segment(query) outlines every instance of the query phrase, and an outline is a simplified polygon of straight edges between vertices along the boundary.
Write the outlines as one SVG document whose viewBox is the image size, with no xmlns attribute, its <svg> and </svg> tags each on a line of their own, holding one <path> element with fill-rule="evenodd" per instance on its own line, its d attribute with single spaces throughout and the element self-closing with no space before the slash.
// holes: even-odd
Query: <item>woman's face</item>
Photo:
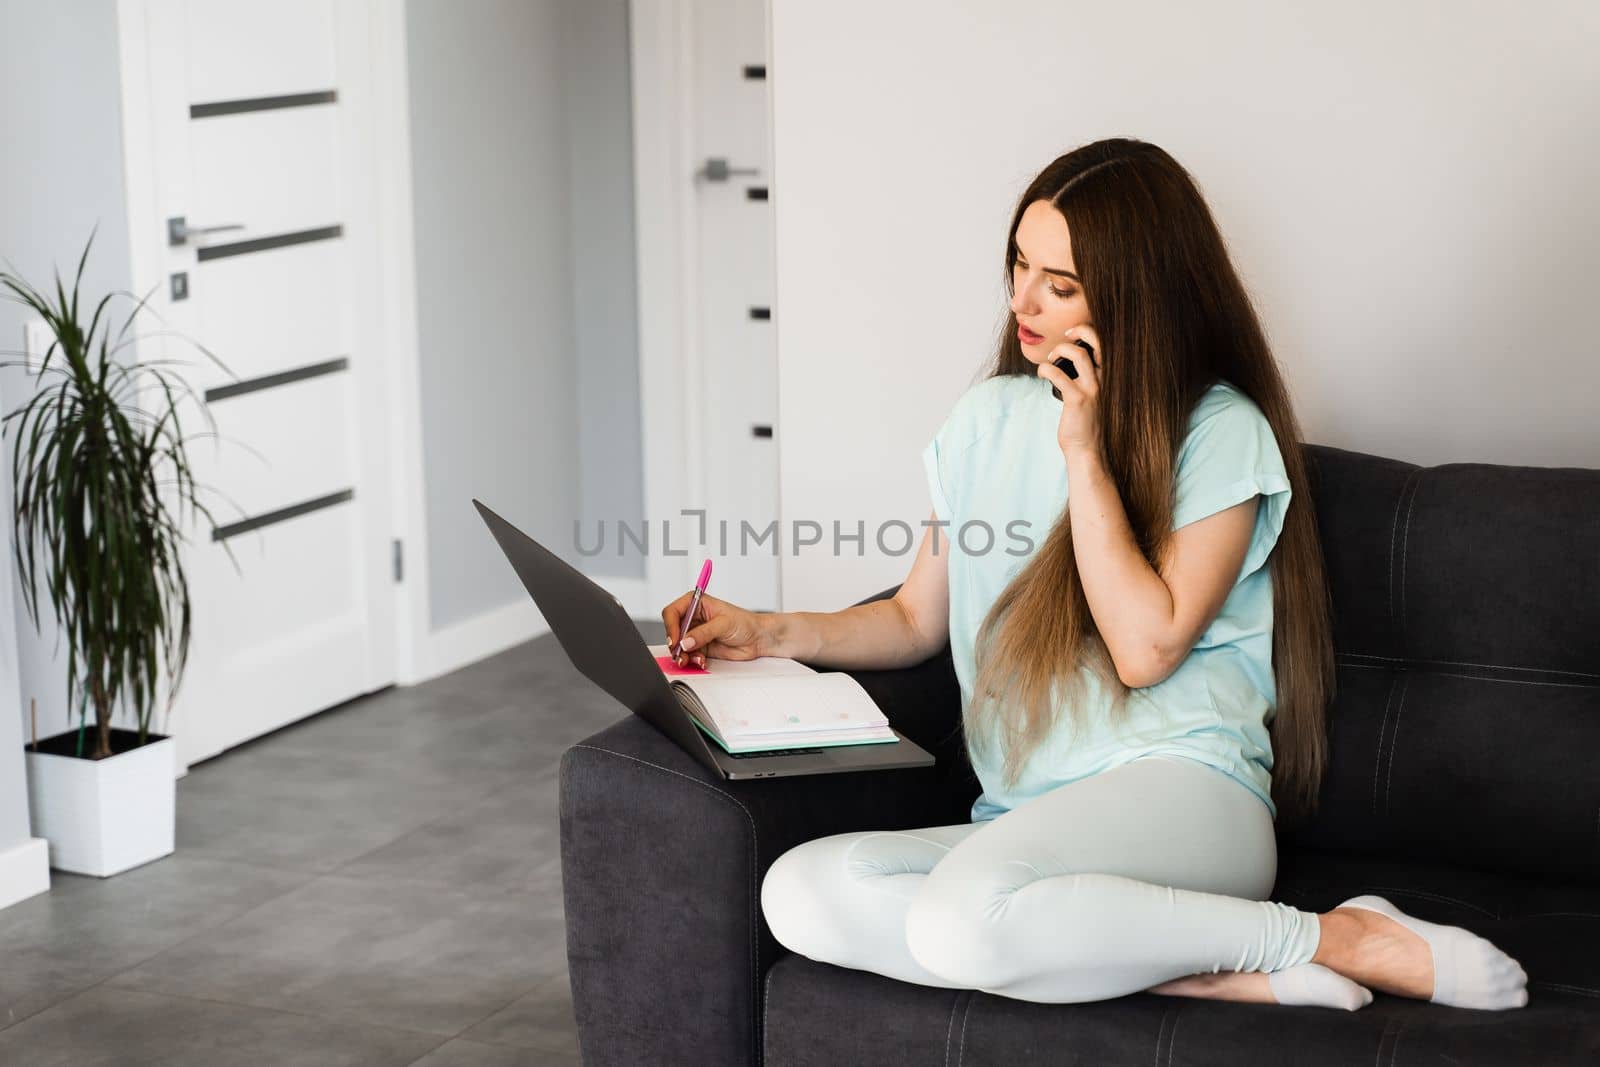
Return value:
<svg viewBox="0 0 1600 1067">
<path fill-rule="evenodd" d="M 1063 340 L 1065 331 L 1079 324 L 1090 323 L 1088 310 L 1072 257 L 1070 237 L 1064 216 L 1047 200 L 1037 200 L 1026 208 L 1016 231 L 1018 254 L 1013 270 L 1013 295 L 1010 306 L 1018 321 L 1022 353 L 1032 362 L 1042 363 L 1057 344 Z"/>
</svg>

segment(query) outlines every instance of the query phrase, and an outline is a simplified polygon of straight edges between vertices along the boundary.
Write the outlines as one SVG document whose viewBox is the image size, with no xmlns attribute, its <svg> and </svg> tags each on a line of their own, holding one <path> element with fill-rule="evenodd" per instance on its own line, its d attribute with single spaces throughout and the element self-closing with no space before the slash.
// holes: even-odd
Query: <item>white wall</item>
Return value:
<svg viewBox="0 0 1600 1067">
<path fill-rule="evenodd" d="M 429 547 L 430 624 L 436 630 L 527 599 L 470 501 L 477 498 L 581 569 L 629 577 L 643 576 L 643 557 L 579 556 L 573 548 L 573 522 L 583 514 L 638 523 L 642 502 L 626 1 L 583 0 L 411 0 L 406 4 L 425 492 Z"/>
<path fill-rule="evenodd" d="M 1207 196 L 1276 349 L 1309 441 L 1427 464 L 1457 461 L 1600 467 L 1595 411 L 1600 382 L 1593 314 L 1600 226 L 1600 6 L 1590 0 L 1312 5 L 1226 0 L 1208 4 L 772 0 L 781 484 L 784 530 L 796 519 L 868 523 L 867 559 L 814 548 L 783 556 L 784 610 L 833 610 L 904 579 L 913 557 L 878 554 L 870 534 L 882 520 L 922 521 L 930 509 L 918 453 L 989 358 L 1004 311 L 1003 240 L 1015 198 L 1047 161 L 1081 143 L 1116 135 L 1159 143 L 1193 173 Z"/>
<path fill-rule="evenodd" d="M 82 285 L 86 294 L 129 288 L 131 271 L 122 178 L 119 67 L 114 0 L 77 0 L 69 4 L 0 0 L 0 145 L 5 146 L 5 162 L 0 167 L 0 256 L 37 287 L 48 284 L 58 266 L 69 285 L 84 243 L 97 222 L 100 226 Z M 41 739 L 75 725 L 66 708 L 66 640 L 59 637 L 45 589 L 38 594 L 41 636 L 26 612 L 14 573 L 11 465 L 16 419 L 7 429 L 0 476 L 0 646 L 0 894 L 5 890 L 7 856 L 30 837 L 22 753 L 28 730 L 30 698 L 38 698 L 38 732 Z M 0 369 L 0 401 L 6 414 L 25 403 L 39 382 L 19 368 Z M 21 349 L 23 325 L 32 312 L 0 299 L 0 351 Z M 112 306 L 123 314 L 132 304 L 121 300 Z"/>
</svg>

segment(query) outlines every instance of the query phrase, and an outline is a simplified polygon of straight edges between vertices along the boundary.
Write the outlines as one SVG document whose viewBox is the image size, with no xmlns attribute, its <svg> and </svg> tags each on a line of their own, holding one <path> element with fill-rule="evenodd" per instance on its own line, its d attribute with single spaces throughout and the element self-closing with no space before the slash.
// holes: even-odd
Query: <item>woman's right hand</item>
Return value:
<svg viewBox="0 0 1600 1067">
<path fill-rule="evenodd" d="M 675 661 L 680 667 L 689 664 L 704 670 L 708 657 L 732 660 L 748 660 L 773 654 L 771 633 L 761 613 L 752 612 L 706 594 L 702 594 L 695 620 L 689 620 L 684 637 L 692 642 L 692 648 L 680 649 Z M 693 597 L 692 590 L 667 605 L 662 612 L 670 649 L 678 640 L 680 628 Z"/>
</svg>

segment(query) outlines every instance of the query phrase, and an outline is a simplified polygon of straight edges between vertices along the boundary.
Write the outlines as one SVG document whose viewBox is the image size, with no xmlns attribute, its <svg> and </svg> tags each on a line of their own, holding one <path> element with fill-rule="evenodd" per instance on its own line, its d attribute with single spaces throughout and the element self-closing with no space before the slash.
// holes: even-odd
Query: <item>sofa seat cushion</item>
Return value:
<svg viewBox="0 0 1600 1067">
<path fill-rule="evenodd" d="M 1357 1011 L 1233 1003 L 1139 993 L 1106 1001 L 1067 1005 L 1037 1004 L 979 992 L 919 986 L 786 953 L 769 971 L 766 983 L 764 1062 L 768 1067 L 838 1067 L 842 1064 L 930 1065 L 1014 1067 L 1018 1064 L 1173 1065 L 1344 1067 L 1349 1064 L 1590 1065 L 1600 1061 L 1600 1003 L 1580 995 L 1535 991 L 1524 1008 L 1498 1012 L 1452 1008 L 1378 994 L 1372 1004 Z"/>
<path fill-rule="evenodd" d="M 1356 1012 L 1222 1002 L 1139 993 L 1104 1001 L 1069 1005 L 1038 1004 L 974 991 L 925 987 L 784 952 L 767 973 L 765 983 L 765 1062 L 769 1065 L 838 1065 L 842 1063 L 1008 1065 L 1027 1062 L 1102 1064 L 1347 1064 L 1351 1063 L 1586 1064 L 1600 1063 L 1600 891 L 1588 886 L 1564 886 L 1487 872 L 1300 850 L 1282 854 L 1274 899 L 1322 912 L 1359 893 L 1379 893 L 1420 919 L 1463 926 L 1493 941 L 1519 960 L 1530 975 L 1528 1006 L 1505 1011 L 1475 1011 L 1377 993 L 1372 1004 Z"/>
</svg>

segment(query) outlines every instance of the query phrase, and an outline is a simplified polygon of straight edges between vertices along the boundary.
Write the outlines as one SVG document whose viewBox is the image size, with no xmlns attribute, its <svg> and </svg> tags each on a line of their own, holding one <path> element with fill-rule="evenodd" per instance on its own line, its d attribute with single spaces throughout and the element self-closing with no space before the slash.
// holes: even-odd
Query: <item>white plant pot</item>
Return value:
<svg viewBox="0 0 1600 1067">
<path fill-rule="evenodd" d="M 175 846 L 175 740 L 151 733 L 147 744 L 97 760 L 25 749 L 33 834 L 48 841 L 51 868 L 105 878 L 172 853 Z M 85 747 L 92 743 L 92 733 L 85 738 Z M 114 728 L 113 734 L 132 733 Z"/>
</svg>

